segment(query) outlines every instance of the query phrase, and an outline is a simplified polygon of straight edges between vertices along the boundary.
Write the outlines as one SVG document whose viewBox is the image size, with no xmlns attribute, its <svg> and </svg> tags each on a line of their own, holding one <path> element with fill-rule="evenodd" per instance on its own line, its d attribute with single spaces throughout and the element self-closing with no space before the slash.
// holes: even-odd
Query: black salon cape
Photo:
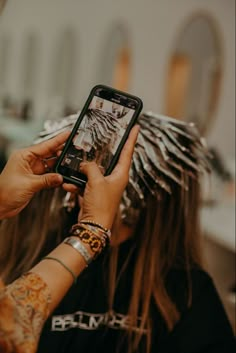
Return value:
<svg viewBox="0 0 236 353">
<path fill-rule="evenodd" d="M 133 265 L 131 261 L 124 280 L 119 284 L 115 300 L 114 313 L 109 319 L 109 328 L 104 325 L 107 309 L 102 257 L 90 265 L 80 276 L 76 285 L 71 288 L 61 303 L 47 322 L 43 330 L 39 344 L 38 353 L 115 353 L 117 345 L 121 346 L 120 352 L 127 353 L 126 340 L 122 340 L 122 325 L 126 320 L 127 304 L 130 291 Z M 181 313 L 181 318 L 171 333 L 167 331 L 166 326 L 156 306 L 152 303 L 153 328 L 151 353 L 236 353 L 235 341 L 232 330 L 215 288 L 209 275 L 198 269 L 191 271 L 193 286 L 193 298 L 191 307 L 187 309 L 187 281 L 184 271 L 178 270 L 171 271 L 167 279 L 167 286 L 169 293 L 177 305 Z M 129 241 L 121 246 L 120 263 L 126 258 L 129 247 Z M 145 341 L 141 341 L 141 349 Z"/>
</svg>

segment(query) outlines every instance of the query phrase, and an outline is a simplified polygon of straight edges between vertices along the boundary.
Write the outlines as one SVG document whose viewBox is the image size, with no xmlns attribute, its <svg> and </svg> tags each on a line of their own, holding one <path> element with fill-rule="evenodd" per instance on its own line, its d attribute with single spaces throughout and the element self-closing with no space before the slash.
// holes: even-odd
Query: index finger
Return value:
<svg viewBox="0 0 236 353">
<path fill-rule="evenodd" d="M 30 148 L 30 152 L 31 152 L 41 158 L 47 157 L 55 154 L 60 147 L 62 146 L 69 136 L 71 132 L 72 131 L 67 130 L 59 134 L 53 138 L 47 141 L 42 142 L 31 147 Z"/>
<path fill-rule="evenodd" d="M 125 144 L 120 155 L 118 162 L 111 175 L 127 173 L 128 175 L 130 167 L 132 159 L 133 152 L 140 128 L 140 126 L 139 125 L 135 125 L 131 130 L 128 139 Z"/>
</svg>

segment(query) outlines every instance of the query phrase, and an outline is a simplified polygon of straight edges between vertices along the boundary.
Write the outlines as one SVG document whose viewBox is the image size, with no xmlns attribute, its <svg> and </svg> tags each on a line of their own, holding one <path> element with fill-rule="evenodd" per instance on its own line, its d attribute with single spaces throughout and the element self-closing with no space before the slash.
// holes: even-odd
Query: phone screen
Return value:
<svg viewBox="0 0 236 353">
<path fill-rule="evenodd" d="M 86 182 L 86 177 L 79 171 L 81 162 L 95 161 L 103 174 L 107 174 L 111 171 L 128 134 L 137 117 L 140 112 L 142 105 L 139 99 L 137 98 L 104 86 L 98 86 L 92 92 L 72 132 L 69 142 L 66 146 L 60 159 L 58 171 L 66 177 L 68 177 L 71 181 Z"/>
</svg>

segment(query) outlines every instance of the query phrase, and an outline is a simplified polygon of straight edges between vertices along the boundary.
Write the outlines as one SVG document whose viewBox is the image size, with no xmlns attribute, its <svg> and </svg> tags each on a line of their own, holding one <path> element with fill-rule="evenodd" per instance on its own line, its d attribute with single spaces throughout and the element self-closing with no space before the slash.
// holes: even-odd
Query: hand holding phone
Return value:
<svg viewBox="0 0 236 353">
<path fill-rule="evenodd" d="M 103 175 L 107 175 L 111 173 L 117 161 L 122 148 L 132 127 L 135 123 L 142 109 L 142 102 L 139 98 L 103 85 L 97 85 L 92 90 L 78 118 L 59 159 L 56 165 L 56 172 L 62 174 L 65 182 L 75 184 L 84 187 L 88 178 L 80 170 L 80 166 L 81 162 L 88 162 L 93 161 L 97 163 Z"/>
</svg>

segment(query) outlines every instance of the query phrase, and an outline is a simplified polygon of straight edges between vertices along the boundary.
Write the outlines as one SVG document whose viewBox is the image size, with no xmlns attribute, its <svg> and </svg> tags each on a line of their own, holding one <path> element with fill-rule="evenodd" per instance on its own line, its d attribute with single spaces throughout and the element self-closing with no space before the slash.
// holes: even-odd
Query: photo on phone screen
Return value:
<svg viewBox="0 0 236 353">
<path fill-rule="evenodd" d="M 117 159 L 119 153 L 126 139 L 131 128 L 134 124 L 142 108 L 142 101 L 138 98 L 105 86 L 96 86 L 92 91 L 84 107 L 64 149 L 57 166 L 56 170 L 71 181 L 82 183 L 86 182 L 86 177 L 80 171 L 80 163 L 93 161 L 97 163 L 102 173 L 106 175 L 112 170 Z"/>
</svg>

